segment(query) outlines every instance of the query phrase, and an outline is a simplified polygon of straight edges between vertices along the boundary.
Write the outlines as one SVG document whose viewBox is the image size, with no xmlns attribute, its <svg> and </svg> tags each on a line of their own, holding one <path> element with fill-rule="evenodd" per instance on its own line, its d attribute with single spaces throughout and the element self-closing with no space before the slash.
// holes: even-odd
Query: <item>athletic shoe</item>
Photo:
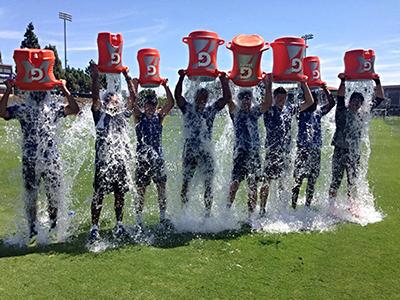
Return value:
<svg viewBox="0 0 400 300">
<path fill-rule="evenodd" d="M 122 224 L 118 224 L 114 227 L 113 231 L 113 234 L 114 238 L 118 239 L 122 239 L 128 237 L 129 235 L 128 233 Z"/>
<path fill-rule="evenodd" d="M 100 235 L 97 227 L 92 227 L 92 229 L 90 231 L 88 240 L 90 244 L 96 243 L 95 242 L 100 240 Z"/>
<path fill-rule="evenodd" d="M 164 231 L 169 231 L 167 232 L 175 231 L 175 228 L 173 224 L 168 218 L 165 218 L 160 221 L 160 229 Z"/>
</svg>

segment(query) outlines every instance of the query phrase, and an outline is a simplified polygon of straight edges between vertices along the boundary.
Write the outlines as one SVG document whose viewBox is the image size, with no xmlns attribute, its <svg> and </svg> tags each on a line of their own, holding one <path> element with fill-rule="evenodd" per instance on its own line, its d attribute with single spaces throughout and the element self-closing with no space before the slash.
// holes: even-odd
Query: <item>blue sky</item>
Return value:
<svg viewBox="0 0 400 300">
<path fill-rule="evenodd" d="M 268 43 L 281 36 L 300 36 L 306 33 L 313 33 L 316 39 L 309 41 L 308 55 L 316 55 L 320 56 L 322 78 L 331 85 L 338 85 L 337 74 L 344 70 L 343 55 L 346 50 L 360 48 L 376 50 L 376 60 L 375 69 L 381 76 L 384 84 L 400 84 L 400 1 L 358 1 L 290 1 L 235 1 L 182 1 L 83 1 L 6 1 L 0 0 L 0 49 L 5 63 L 13 63 L 12 54 L 14 49 L 19 47 L 27 24 L 32 21 L 42 47 L 49 43 L 56 45 L 61 59 L 63 55 L 63 23 L 58 18 L 58 11 L 64 11 L 73 15 L 73 22 L 68 24 L 68 60 L 70 65 L 76 67 L 85 67 L 90 59 L 97 61 L 97 52 L 96 43 L 97 33 L 102 31 L 119 32 L 123 34 L 124 42 L 124 64 L 129 66 L 133 76 L 138 75 L 137 52 L 140 48 L 151 47 L 157 48 L 161 53 L 161 75 L 170 79 L 171 84 L 175 84 L 177 77 L 176 71 L 180 68 L 186 68 L 188 61 L 188 50 L 186 44 L 182 43 L 182 38 L 197 29 L 205 29 L 217 32 L 225 41 L 229 41 L 236 35 L 242 33 L 259 33 Z M 220 70 L 230 70 L 232 63 L 232 53 L 222 45 L 218 54 L 218 64 Z M 272 68 L 272 49 L 264 52 L 262 66 L 265 71 L 270 72 Z"/>
</svg>

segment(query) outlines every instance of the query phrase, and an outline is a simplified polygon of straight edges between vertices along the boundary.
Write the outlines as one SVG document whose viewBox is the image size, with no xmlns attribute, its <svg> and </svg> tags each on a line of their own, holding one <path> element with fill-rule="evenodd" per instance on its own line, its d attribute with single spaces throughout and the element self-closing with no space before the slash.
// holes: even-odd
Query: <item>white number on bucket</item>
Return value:
<svg viewBox="0 0 400 300">
<path fill-rule="evenodd" d="M 371 62 L 369 61 L 365 61 L 364 64 L 364 71 L 368 72 L 369 71 L 371 70 L 372 66 Z"/>
<path fill-rule="evenodd" d="M 147 68 L 147 73 L 149 76 L 153 76 L 156 75 L 156 67 L 153 65 L 148 65 Z"/>
<path fill-rule="evenodd" d="M 318 70 L 313 70 L 312 74 L 313 76 L 313 80 L 316 80 L 320 78 L 320 74 Z"/>
</svg>

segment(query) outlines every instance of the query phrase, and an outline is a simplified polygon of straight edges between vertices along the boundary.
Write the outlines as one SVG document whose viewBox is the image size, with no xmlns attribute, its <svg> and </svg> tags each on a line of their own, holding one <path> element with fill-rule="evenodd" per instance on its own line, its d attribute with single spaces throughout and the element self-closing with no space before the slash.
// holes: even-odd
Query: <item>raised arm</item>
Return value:
<svg viewBox="0 0 400 300">
<path fill-rule="evenodd" d="M 345 103 L 344 99 L 345 93 L 345 84 L 346 78 L 343 72 L 338 75 L 338 77 L 341 81 L 337 94 L 337 109 L 345 108 Z"/>
<path fill-rule="evenodd" d="M 68 104 L 64 107 L 64 111 L 65 115 L 75 115 L 79 113 L 79 109 L 80 110 L 78 105 L 74 98 L 66 86 L 66 80 L 62 80 L 62 84 L 61 89 L 63 93 L 67 100 Z"/>
<path fill-rule="evenodd" d="M 167 98 L 167 103 L 161 108 L 160 113 L 161 117 L 163 118 L 170 112 L 174 105 L 174 98 L 170 90 L 168 83 L 168 79 L 164 79 L 166 80 L 163 80 L 162 84 L 165 90 Z"/>
<path fill-rule="evenodd" d="M 229 85 L 229 79 L 226 73 L 221 73 L 219 76 L 219 78 L 221 82 L 223 95 L 222 98 L 219 99 L 216 104 L 219 110 L 223 109 L 223 108 L 227 103 L 232 102 L 232 96 L 231 91 Z"/>
<path fill-rule="evenodd" d="M 300 111 L 303 111 L 310 107 L 314 102 L 314 100 L 311 92 L 306 82 L 304 81 L 302 82 L 301 83 L 301 87 L 303 91 L 304 97 L 304 102 L 301 103 L 300 107 Z"/>
<path fill-rule="evenodd" d="M 101 108 L 101 104 L 99 92 L 100 89 L 99 84 L 99 72 L 97 64 L 93 63 L 90 66 L 91 75 L 92 83 L 92 111 L 95 111 L 100 109 Z"/>
<path fill-rule="evenodd" d="M 185 75 L 185 70 L 182 70 L 182 69 L 178 71 L 179 77 L 179 79 L 176 85 L 174 93 L 175 95 L 175 99 L 179 108 L 182 109 L 186 104 L 187 103 L 185 98 L 182 95 L 182 87 Z"/>
<path fill-rule="evenodd" d="M 384 95 L 384 91 L 379 77 L 378 77 L 374 79 L 375 85 L 376 83 L 375 99 L 374 99 L 372 104 L 371 109 L 375 109 L 378 105 L 379 106 L 382 101 L 384 101 L 385 96 Z"/>
<path fill-rule="evenodd" d="M 260 111 L 262 113 L 264 113 L 268 111 L 272 105 L 273 100 L 272 91 L 272 83 L 273 77 L 272 79 L 272 74 L 268 74 L 263 78 L 265 89 L 264 99 L 262 103 L 261 102 Z"/>
<path fill-rule="evenodd" d="M 8 111 L 7 110 L 8 103 L 9 97 L 12 92 L 13 83 L 12 80 L 7 80 L 5 84 L 6 84 L 6 90 L 0 101 L 0 117 L 5 119 L 6 120 L 10 119 L 10 116 Z"/>
<path fill-rule="evenodd" d="M 321 111 L 322 115 L 324 115 L 328 114 L 335 105 L 335 101 L 333 96 L 329 90 L 328 89 L 326 84 L 325 83 L 322 87 L 324 93 L 328 100 L 328 103 L 321 107 Z"/>
<path fill-rule="evenodd" d="M 134 111 L 133 112 L 135 120 L 137 120 L 141 113 L 142 112 L 137 102 L 138 89 L 139 81 L 137 78 L 131 78 L 128 73 L 128 69 L 122 72 L 126 81 L 129 93 L 126 109 L 130 112 Z"/>
</svg>

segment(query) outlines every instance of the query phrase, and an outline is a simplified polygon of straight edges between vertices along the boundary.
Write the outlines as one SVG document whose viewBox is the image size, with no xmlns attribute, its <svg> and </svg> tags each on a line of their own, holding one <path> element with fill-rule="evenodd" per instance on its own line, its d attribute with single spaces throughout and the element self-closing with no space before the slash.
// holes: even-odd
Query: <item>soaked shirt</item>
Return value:
<svg viewBox="0 0 400 300">
<path fill-rule="evenodd" d="M 141 113 L 135 126 L 137 142 L 137 146 L 136 150 L 139 155 L 149 155 L 156 157 L 162 157 L 162 130 L 163 128 L 162 123 L 162 119 L 159 113 L 155 112 L 149 119 L 145 113 Z"/>
<path fill-rule="evenodd" d="M 295 113 L 295 106 L 289 104 L 284 106 L 282 110 L 276 106 L 271 106 L 269 110 L 264 114 L 264 123 L 266 130 L 266 147 L 268 150 L 285 151 L 290 151 L 291 131 L 291 124 L 293 116 Z"/>
<path fill-rule="evenodd" d="M 345 106 L 345 98 L 342 96 L 337 96 L 337 105 L 335 117 L 336 128 L 332 143 L 334 146 L 346 149 L 352 149 L 358 152 L 360 151 L 360 144 L 362 135 L 366 120 L 364 113 L 358 111 L 354 112 Z M 375 98 L 371 106 L 371 110 L 377 107 L 384 99 L 379 98 Z"/>
<path fill-rule="evenodd" d="M 230 114 L 231 120 L 232 118 L 235 134 L 235 141 L 234 152 L 258 152 L 260 147 L 260 143 L 258 125 L 258 120 L 261 115 L 260 109 L 260 105 L 252 106 L 249 112 L 247 112 L 238 108 L 232 113 Z"/>
<path fill-rule="evenodd" d="M 333 103 L 331 104 L 329 103 L 321 107 L 317 107 L 314 111 L 306 110 L 299 113 L 298 124 L 297 147 L 314 148 L 321 148 L 322 144 L 321 118 L 327 114 L 332 109 L 335 104 Z"/>
<path fill-rule="evenodd" d="M 218 106 L 218 102 L 217 101 L 212 104 L 207 106 L 201 111 L 196 111 L 196 104 L 187 102 L 180 108 L 183 114 L 184 125 L 185 143 L 185 148 L 195 150 L 202 146 L 204 149 L 211 142 L 212 138 L 212 129 L 216 114 L 221 110 Z"/>
<path fill-rule="evenodd" d="M 42 158 L 46 160 L 59 159 L 59 154 L 57 149 L 56 134 L 57 124 L 61 118 L 65 117 L 64 104 L 51 100 L 45 100 L 39 103 L 30 103 L 14 104 L 8 107 L 9 119 L 16 119 L 20 122 L 22 133 L 22 154 L 24 160 L 35 160 L 38 158 Z"/>
<path fill-rule="evenodd" d="M 112 164 L 123 161 L 127 162 L 127 160 L 131 158 L 130 146 L 129 145 L 128 124 L 127 120 L 131 115 L 127 112 L 122 112 L 112 115 L 101 109 L 99 110 L 92 110 L 92 112 L 96 129 L 96 141 L 95 145 L 96 153 L 96 162 L 102 161 L 105 165 Z"/>
</svg>

